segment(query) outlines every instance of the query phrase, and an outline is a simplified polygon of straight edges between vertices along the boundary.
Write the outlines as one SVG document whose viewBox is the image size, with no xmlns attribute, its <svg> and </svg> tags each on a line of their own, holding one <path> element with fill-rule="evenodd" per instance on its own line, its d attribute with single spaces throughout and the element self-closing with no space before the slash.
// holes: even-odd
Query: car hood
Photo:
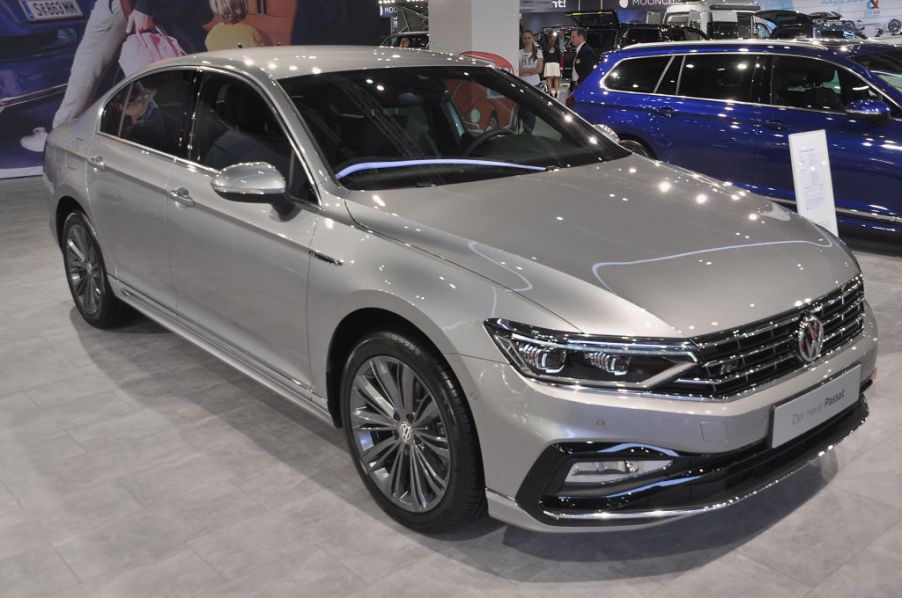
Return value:
<svg viewBox="0 0 902 598">
<path fill-rule="evenodd" d="M 584 332 L 636 336 L 690 336 L 718 331 L 759 320 L 793 308 L 831 291 L 860 272 L 856 262 L 838 240 L 799 216 L 763 198 L 694 173 L 635 156 L 596 165 L 439 187 L 350 193 L 347 204 L 352 217 L 363 226 L 443 258 L 493 280 L 543 306 Z"/>
</svg>

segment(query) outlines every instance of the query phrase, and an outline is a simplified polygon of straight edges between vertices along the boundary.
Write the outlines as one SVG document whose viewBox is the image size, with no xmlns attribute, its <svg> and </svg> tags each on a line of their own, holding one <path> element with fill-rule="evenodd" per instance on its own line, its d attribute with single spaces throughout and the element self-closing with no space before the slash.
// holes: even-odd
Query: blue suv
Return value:
<svg viewBox="0 0 902 598">
<path fill-rule="evenodd" d="M 834 192 L 840 223 L 902 232 L 902 48 L 877 43 L 753 41 L 725 41 L 639 45 L 606 54 L 599 65 L 568 100 L 568 104 L 591 123 L 611 126 L 627 149 L 724 180 L 792 205 L 795 196 L 787 135 L 823 128 L 827 133 Z"/>
</svg>

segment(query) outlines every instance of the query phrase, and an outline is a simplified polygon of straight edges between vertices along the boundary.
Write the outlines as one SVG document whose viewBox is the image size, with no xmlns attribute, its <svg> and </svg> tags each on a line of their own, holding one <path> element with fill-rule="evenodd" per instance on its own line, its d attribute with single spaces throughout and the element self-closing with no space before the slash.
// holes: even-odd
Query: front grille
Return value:
<svg viewBox="0 0 902 598">
<path fill-rule="evenodd" d="M 802 367 L 804 363 L 798 355 L 796 334 L 802 317 L 808 314 L 816 315 L 824 325 L 824 339 L 821 351 L 821 356 L 840 348 L 862 332 L 864 317 L 864 287 L 860 277 L 856 277 L 835 291 L 795 310 L 734 330 L 693 338 L 700 363 L 677 379 L 655 388 L 656 392 L 721 399 L 740 393 L 783 376 Z"/>
</svg>

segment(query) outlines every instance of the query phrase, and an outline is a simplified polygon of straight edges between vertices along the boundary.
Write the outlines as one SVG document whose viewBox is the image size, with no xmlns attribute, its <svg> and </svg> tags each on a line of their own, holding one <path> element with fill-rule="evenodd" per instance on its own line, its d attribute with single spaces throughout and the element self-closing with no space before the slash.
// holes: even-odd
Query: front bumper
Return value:
<svg viewBox="0 0 902 598">
<path fill-rule="evenodd" d="M 862 334 L 852 342 L 814 364 L 730 401 L 692 401 L 605 391 L 556 387 L 524 379 L 510 365 L 459 356 L 449 356 L 470 400 L 480 439 L 490 516 L 527 529 L 543 531 L 583 531 L 621 526 L 640 527 L 728 506 L 775 483 L 824 453 L 861 424 L 868 414 L 863 396 L 852 407 L 776 450 L 767 447 L 774 406 L 801 394 L 860 364 L 862 390 L 870 383 L 877 352 L 876 322 L 867 307 Z M 677 455 L 665 479 L 643 478 L 620 496 L 595 491 L 562 491 L 564 477 L 574 461 L 598 458 L 596 452 L 620 444 L 659 447 Z M 692 480 L 684 481 L 688 471 L 694 472 Z"/>
</svg>

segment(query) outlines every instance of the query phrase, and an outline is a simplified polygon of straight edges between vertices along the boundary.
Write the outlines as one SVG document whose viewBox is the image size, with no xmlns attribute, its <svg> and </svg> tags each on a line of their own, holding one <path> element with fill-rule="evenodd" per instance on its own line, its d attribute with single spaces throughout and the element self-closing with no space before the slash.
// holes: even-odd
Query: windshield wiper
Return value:
<svg viewBox="0 0 902 598">
<path fill-rule="evenodd" d="M 520 164 L 507 162 L 471 159 L 450 159 L 424 159 L 391 161 L 369 162 L 354 164 L 343 169 L 336 174 L 336 178 L 340 180 L 350 175 L 361 171 L 427 165 L 460 165 L 509 168 L 541 172 L 548 169 L 544 167 Z"/>
</svg>

